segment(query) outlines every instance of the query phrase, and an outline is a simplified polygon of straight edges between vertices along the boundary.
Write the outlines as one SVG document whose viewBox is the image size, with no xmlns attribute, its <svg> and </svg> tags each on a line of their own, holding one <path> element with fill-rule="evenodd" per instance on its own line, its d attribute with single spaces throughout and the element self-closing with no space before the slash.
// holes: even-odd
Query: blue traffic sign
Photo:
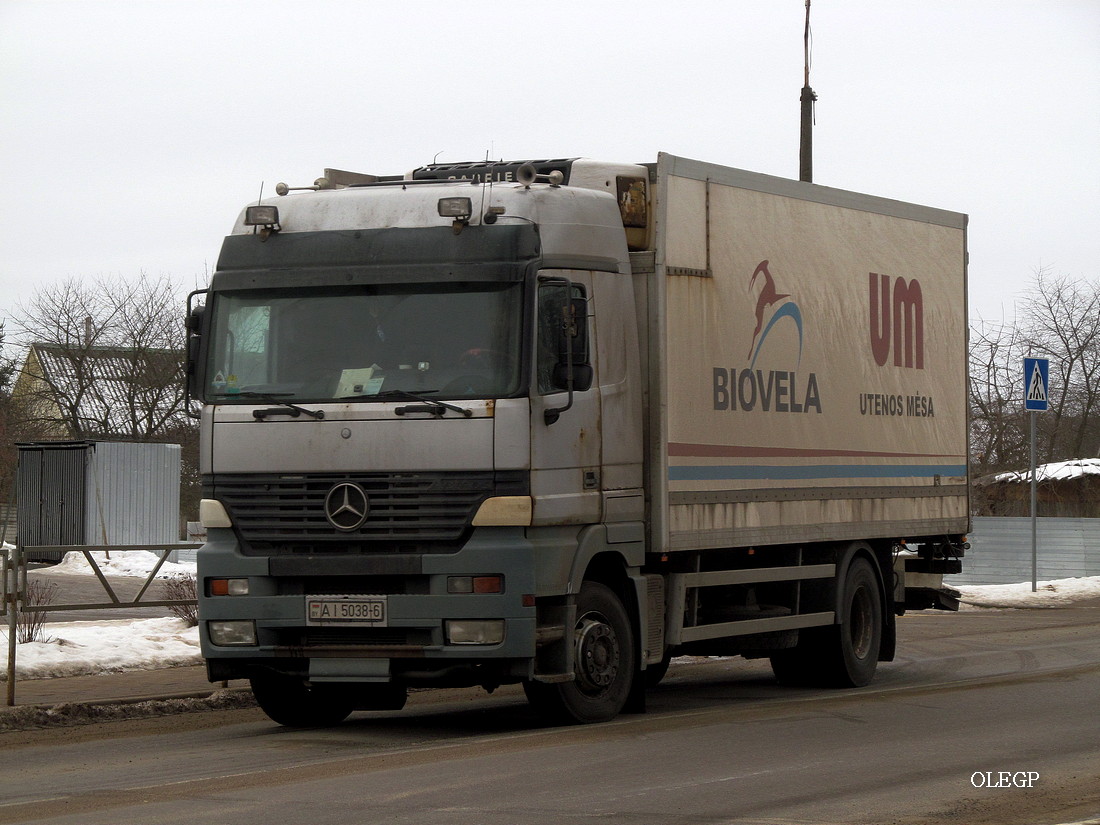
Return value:
<svg viewBox="0 0 1100 825">
<path fill-rule="evenodd" d="M 1024 357 L 1024 366 L 1025 410 L 1030 411 L 1047 411 L 1049 404 L 1049 360 L 1042 358 L 1034 358 Z"/>
</svg>

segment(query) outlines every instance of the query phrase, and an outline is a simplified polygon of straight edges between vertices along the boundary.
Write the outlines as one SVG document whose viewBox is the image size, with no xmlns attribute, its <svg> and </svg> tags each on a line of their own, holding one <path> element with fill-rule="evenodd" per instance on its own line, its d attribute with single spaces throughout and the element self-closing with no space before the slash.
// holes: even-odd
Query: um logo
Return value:
<svg viewBox="0 0 1100 825">
<path fill-rule="evenodd" d="M 876 362 L 879 366 L 885 366 L 893 349 L 893 366 L 924 369 L 924 345 L 923 298 L 920 283 L 915 279 L 907 282 L 901 276 L 892 282 L 890 276 L 869 273 L 869 327 L 871 348 Z"/>
</svg>

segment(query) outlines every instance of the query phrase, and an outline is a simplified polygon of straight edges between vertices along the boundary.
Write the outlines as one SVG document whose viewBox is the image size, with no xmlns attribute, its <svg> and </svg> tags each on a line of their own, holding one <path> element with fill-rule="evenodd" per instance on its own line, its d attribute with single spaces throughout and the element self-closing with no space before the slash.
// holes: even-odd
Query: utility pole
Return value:
<svg viewBox="0 0 1100 825">
<path fill-rule="evenodd" d="M 805 5 L 806 10 L 804 36 L 804 85 L 801 91 L 800 178 L 803 182 L 813 182 L 812 138 L 814 103 L 817 99 L 817 95 L 810 86 L 809 74 L 810 70 L 810 0 L 806 0 Z"/>
</svg>

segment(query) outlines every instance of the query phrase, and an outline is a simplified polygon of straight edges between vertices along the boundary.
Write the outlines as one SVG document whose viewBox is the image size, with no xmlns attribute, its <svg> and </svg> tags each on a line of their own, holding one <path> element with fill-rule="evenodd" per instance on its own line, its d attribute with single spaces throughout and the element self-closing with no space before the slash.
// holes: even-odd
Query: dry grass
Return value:
<svg viewBox="0 0 1100 825">
<path fill-rule="evenodd" d="M 46 642 L 50 639 L 45 635 L 45 627 L 48 611 L 19 611 L 16 620 L 16 641 L 21 644 L 33 642 Z M 48 605 L 52 603 L 57 590 L 57 583 L 38 580 L 30 580 L 27 585 L 24 601 L 26 605 L 35 607 Z"/>
<path fill-rule="evenodd" d="M 161 594 L 164 600 L 169 600 L 181 602 L 169 606 L 170 613 L 186 622 L 190 628 L 198 625 L 197 606 L 194 602 L 197 597 L 196 580 L 194 576 L 186 574 L 174 576 L 165 580 L 161 584 Z"/>
</svg>

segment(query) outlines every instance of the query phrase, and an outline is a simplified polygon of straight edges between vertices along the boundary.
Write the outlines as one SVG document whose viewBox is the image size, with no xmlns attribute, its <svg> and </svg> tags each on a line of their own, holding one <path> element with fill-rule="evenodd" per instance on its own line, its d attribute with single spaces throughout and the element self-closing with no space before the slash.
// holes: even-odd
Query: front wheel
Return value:
<svg viewBox="0 0 1100 825">
<path fill-rule="evenodd" d="M 354 704 L 347 693 L 331 688 L 307 685 L 302 680 L 280 674 L 271 673 L 251 677 L 250 682 L 258 706 L 276 723 L 289 727 L 329 727 L 340 723 L 352 712 Z"/>
<path fill-rule="evenodd" d="M 525 683 L 525 692 L 531 704 L 544 713 L 560 721 L 586 723 L 609 721 L 621 712 L 629 697 L 636 671 L 636 655 L 631 623 L 619 597 L 610 588 L 595 582 L 584 582 L 577 599 L 577 617 L 573 637 L 575 665 L 573 682 L 559 684 Z"/>
</svg>

